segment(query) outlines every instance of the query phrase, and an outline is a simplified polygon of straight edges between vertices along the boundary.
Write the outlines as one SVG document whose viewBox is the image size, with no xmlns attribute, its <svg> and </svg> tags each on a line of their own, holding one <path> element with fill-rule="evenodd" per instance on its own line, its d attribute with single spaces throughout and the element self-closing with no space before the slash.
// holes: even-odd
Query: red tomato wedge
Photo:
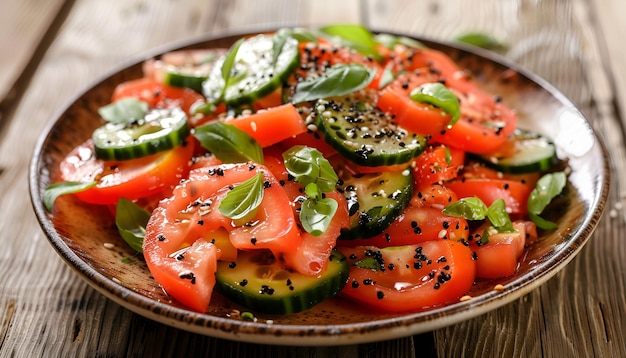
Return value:
<svg viewBox="0 0 626 358">
<path fill-rule="evenodd" d="M 270 249 L 278 258 L 286 251 L 292 251 L 300 244 L 296 224 L 288 198 L 273 175 L 263 166 L 243 163 L 237 164 L 202 167 L 191 172 L 188 180 L 177 186 L 170 198 L 162 200 L 159 206 L 153 213 L 147 225 L 143 246 L 144 257 L 151 273 L 170 295 L 181 302 L 198 311 L 203 312 L 207 309 L 215 279 L 215 262 L 219 254 L 219 238 L 223 237 L 224 231 L 228 233 L 231 245 L 239 249 L 249 249 L 262 248 Z M 264 188 L 264 197 L 255 217 L 248 224 L 238 225 L 218 211 L 219 205 L 231 186 L 239 184 L 259 173 L 263 173 L 266 184 Z M 209 243 L 215 238 L 216 245 Z"/>
<path fill-rule="evenodd" d="M 249 134 L 263 147 L 267 147 L 289 138 L 294 137 L 307 131 L 305 124 L 298 111 L 293 104 L 288 103 L 280 106 L 258 111 L 253 114 L 239 116 L 224 122 L 233 125 Z"/>
<path fill-rule="evenodd" d="M 447 239 L 453 241 L 466 240 L 469 235 L 469 227 L 467 221 L 462 218 L 449 216 L 442 214 L 441 209 L 437 209 L 428 207 L 409 207 L 393 221 L 391 225 L 382 233 L 371 238 L 351 240 L 341 240 L 336 244 L 341 247 L 374 246 L 383 248 L 393 246 L 413 245 L 433 240 Z"/>
<path fill-rule="evenodd" d="M 381 249 L 371 246 L 362 246 L 350 249 L 339 249 L 347 258 L 351 266 L 348 283 L 340 295 L 361 304 L 368 308 L 383 312 L 394 313 L 425 310 L 455 302 L 472 287 L 475 277 L 475 266 L 470 249 L 461 243 L 449 240 L 434 240 L 415 245 L 390 247 Z"/>
<path fill-rule="evenodd" d="M 315 236 L 305 231 L 300 232 L 301 242 L 296 250 L 284 253 L 283 258 L 284 264 L 298 272 L 308 276 L 318 276 L 326 270 L 328 263 L 328 258 L 336 244 L 342 228 L 349 227 L 349 216 L 345 197 L 336 191 L 325 193 L 325 196 L 338 202 L 338 208 L 330 223 L 329 227 L 319 236 Z M 303 187 L 289 176 L 282 159 L 275 151 L 268 151 L 265 156 L 265 161 L 266 165 L 278 179 L 291 201 L 294 214 L 298 218 L 300 206 L 300 199 L 303 198 Z"/>
<path fill-rule="evenodd" d="M 206 102 L 204 97 L 193 90 L 186 88 L 171 87 L 150 78 L 140 78 L 142 79 L 133 80 L 119 84 L 114 91 L 112 97 L 113 102 L 125 97 L 134 97 L 146 102 L 152 108 L 167 108 L 180 107 L 190 115 L 194 108 Z"/>
<path fill-rule="evenodd" d="M 515 181 L 503 179 L 464 179 L 462 180 L 455 180 L 447 183 L 446 186 L 456 193 L 459 198 L 472 197 L 477 197 L 483 201 L 488 207 L 496 200 L 502 198 L 505 202 L 508 214 L 527 214 L 527 204 L 528 198 L 533 188 L 531 186 Z"/>
<path fill-rule="evenodd" d="M 98 181 L 96 186 L 75 194 L 82 201 L 94 204 L 114 204 L 122 197 L 131 200 L 145 198 L 174 186 L 187 174 L 190 160 L 194 149 L 190 143 L 184 146 L 178 146 L 170 150 L 145 157 L 136 159 L 116 162 L 103 161 L 95 158 L 93 143 L 90 139 L 69 152 L 60 164 L 61 180 L 66 181 L 87 182 Z"/>
<path fill-rule="evenodd" d="M 506 277 L 512 275 L 516 272 L 519 265 L 519 259 L 523 253 L 526 242 L 526 237 L 536 236 L 536 229 L 533 223 L 528 221 L 513 222 L 513 227 L 518 231 L 513 233 L 490 233 L 486 244 L 479 244 L 485 226 L 481 226 L 472 236 L 472 240 L 469 241 L 471 249 L 475 252 L 476 274 L 478 278 L 492 279 Z"/>
<path fill-rule="evenodd" d="M 437 134 L 445 130 L 451 120 L 451 116 L 441 109 L 429 104 L 417 102 L 410 98 L 411 91 L 423 84 L 437 82 L 438 77 L 426 71 L 417 71 L 404 74 L 400 76 L 384 88 L 381 92 L 376 106 L 383 111 L 388 112 L 394 115 L 398 125 L 410 131 L 424 135 L 432 135 Z"/>
<path fill-rule="evenodd" d="M 457 177 L 459 172 L 463 167 L 465 160 L 465 154 L 463 151 L 440 145 L 438 146 L 432 146 L 428 148 L 419 156 L 414 161 L 415 165 L 413 170 L 414 180 L 417 188 L 421 188 L 429 186 L 436 183 L 442 184 Z"/>
</svg>

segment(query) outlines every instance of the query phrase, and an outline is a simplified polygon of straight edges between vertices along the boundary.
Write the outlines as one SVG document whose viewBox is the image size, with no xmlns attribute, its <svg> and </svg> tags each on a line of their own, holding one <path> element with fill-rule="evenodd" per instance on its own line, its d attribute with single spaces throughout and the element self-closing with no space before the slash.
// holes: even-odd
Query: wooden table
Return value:
<svg viewBox="0 0 626 358">
<path fill-rule="evenodd" d="M 94 356 L 98 357 L 155 356 L 296 356 L 337 357 L 478 356 L 563 357 L 586 356 L 614 357 L 626 355 L 626 245 L 625 214 L 621 207 L 626 196 L 624 127 L 626 116 L 626 48 L 624 44 L 626 3 L 621 0 L 486 0 L 475 1 L 307 0 L 184 0 L 174 1 L 122 0 L 26 1 L 10 0 L 0 3 L 0 186 L 3 195 L 0 204 L 0 356 Z M 34 217 L 28 197 L 27 168 L 36 138 L 56 112 L 98 77 L 149 50 L 170 42 L 205 34 L 273 27 L 356 22 L 370 27 L 445 40 L 469 31 L 487 32 L 509 45 L 505 56 L 542 76 L 565 93 L 587 116 L 612 154 L 612 185 L 606 213 L 589 243 L 565 269 L 544 285 L 515 302 L 471 320 L 426 334 L 389 341 L 341 347 L 286 347 L 245 344 L 193 334 L 151 321 L 115 304 L 91 288 L 66 265 L 47 242 Z"/>
</svg>

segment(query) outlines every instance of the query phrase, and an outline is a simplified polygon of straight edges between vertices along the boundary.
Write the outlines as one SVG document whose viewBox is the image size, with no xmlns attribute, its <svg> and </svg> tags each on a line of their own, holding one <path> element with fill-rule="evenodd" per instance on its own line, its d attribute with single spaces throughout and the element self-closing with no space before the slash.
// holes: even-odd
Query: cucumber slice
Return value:
<svg viewBox="0 0 626 358">
<path fill-rule="evenodd" d="M 289 314 L 306 310 L 321 302 L 338 294 L 344 286 L 348 278 L 349 266 L 346 259 L 341 253 L 334 251 L 330 254 L 328 269 L 319 277 L 308 277 L 283 268 L 278 260 L 267 250 L 239 251 L 236 263 L 222 261 L 218 262 L 216 287 L 221 293 L 235 302 L 255 312 L 274 314 Z"/>
<path fill-rule="evenodd" d="M 230 106 L 237 106 L 251 103 L 271 93 L 282 85 L 283 81 L 299 66 L 299 49 L 297 40 L 290 37 L 286 39 L 278 55 L 274 55 L 274 45 L 273 36 L 261 34 L 253 37 L 247 38 L 238 49 L 228 81 L 225 85 L 222 73 L 223 58 L 217 62 L 203 85 L 203 92 L 209 102 L 219 99 L 223 91 L 223 101 Z"/>
<path fill-rule="evenodd" d="M 340 153 L 345 158 L 359 165 L 368 166 L 380 166 L 407 163 L 422 152 L 426 146 L 426 138 L 422 136 L 407 131 L 394 123 L 392 117 L 371 105 L 372 101 L 367 99 L 363 100 L 362 93 L 337 98 L 330 100 L 319 100 L 315 107 L 317 119 L 316 124 L 326 141 Z"/>
<path fill-rule="evenodd" d="M 493 168 L 506 173 L 520 174 L 547 170 L 554 166 L 558 161 L 555 145 L 546 137 L 531 131 L 520 129 L 516 129 L 510 140 L 498 152 L 487 155 L 478 156 L 479 159 L 487 165 Z"/>
<path fill-rule="evenodd" d="M 355 177 L 343 171 L 339 173 L 342 183 L 339 189 L 347 199 L 350 217 L 350 229 L 342 229 L 339 239 L 346 240 L 371 237 L 379 234 L 389 227 L 396 217 L 401 214 L 410 202 L 413 191 L 413 179 L 410 169 L 402 172 L 385 172 L 374 174 L 363 174 Z"/>
<path fill-rule="evenodd" d="M 163 70 L 163 83 L 170 86 L 189 88 L 201 93 L 202 91 L 202 84 L 207 80 L 210 73 L 219 58 L 225 54 L 225 49 L 211 49 L 202 51 L 198 50 L 191 52 L 185 57 L 187 61 L 183 64 L 165 64 Z"/>
<path fill-rule="evenodd" d="M 148 112 L 143 119 L 135 121 L 129 124 L 125 123 L 108 123 L 94 131 L 92 137 L 95 149 L 95 154 L 98 159 L 116 161 L 134 159 L 150 155 L 173 148 L 178 145 L 182 144 L 190 133 L 190 129 L 187 120 L 187 116 L 183 110 L 178 108 L 170 109 L 154 109 Z"/>
</svg>

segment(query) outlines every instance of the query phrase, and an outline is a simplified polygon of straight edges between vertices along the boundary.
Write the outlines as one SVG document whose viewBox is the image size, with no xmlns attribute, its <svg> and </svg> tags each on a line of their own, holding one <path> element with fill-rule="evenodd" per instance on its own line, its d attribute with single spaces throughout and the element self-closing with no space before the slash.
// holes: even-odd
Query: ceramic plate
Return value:
<svg viewBox="0 0 626 358">
<path fill-rule="evenodd" d="M 541 285 L 560 270 L 575 256 L 590 237 L 603 211 L 609 188 L 609 168 L 607 152 L 582 114 L 556 89 L 541 79 L 490 53 L 417 38 L 426 45 L 445 52 L 473 74 L 480 85 L 492 93 L 502 96 L 504 102 L 518 111 L 520 118 L 519 127 L 538 131 L 554 138 L 560 158 L 566 158 L 571 169 L 565 199 L 560 202 L 559 215 L 552 218 L 558 222 L 558 229 L 543 237 L 531 250 L 515 275 L 505 279 L 477 284 L 470 293 L 473 299 L 426 312 L 407 314 L 368 314 L 339 299 L 329 300 L 305 312 L 286 316 L 257 315 L 256 322 L 244 321 L 233 316 L 233 312 L 241 308 L 216 295 L 207 314 L 190 311 L 170 299 L 153 280 L 144 262 L 121 239 L 106 209 L 85 205 L 68 195 L 59 198 L 54 216 L 49 215 L 44 209 L 41 198 L 45 188 L 58 175 L 58 163 L 71 149 L 85 140 L 100 123 L 96 112 L 99 107 L 108 103 L 114 87 L 120 82 L 141 77 L 141 60 L 107 76 L 83 92 L 53 119 L 47 131 L 39 138 L 30 167 L 30 189 L 33 206 L 42 229 L 57 252 L 78 274 L 101 293 L 121 305 L 148 318 L 182 329 L 216 337 L 258 343 L 292 345 L 326 345 L 349 344 L 395 338 L 433 330 L 477 316 L 515 300 Z M 196 48 L 227 47 L 241 36 L 230 36 L 196 41 L 149 54 L 146 59 L 175 48 Z M 495 284 L 503 284 L 504 291 L 493 290 Z"/>
</svg>

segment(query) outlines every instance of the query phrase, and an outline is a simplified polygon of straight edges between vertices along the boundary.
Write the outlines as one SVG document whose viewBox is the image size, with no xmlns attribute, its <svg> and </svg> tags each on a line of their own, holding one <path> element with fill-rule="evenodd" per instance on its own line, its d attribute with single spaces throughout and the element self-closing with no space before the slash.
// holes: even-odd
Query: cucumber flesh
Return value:
<svg viewBox="0 0 626 358">
<path fill-rule="evenodd" d="M 139 158 L 174 148 L 175 146 L 183 144 L 191 131 L 187 122 L 187 116 L 183 110 L 179 108 L 171 109 L 154 109 L 148 112 L 143 119 L 135 121 L 129 124 L 108 123 L 94 131 L 92 137 L 95 149 L 95 154 L 98 159 L 119 161 Z"/>
<path fill-rule="evenodd" d="M 219 261 L 216 276 L 216 288 L 225 296 L 237 303 L 255 312 L 271 314 L 287 314 L 299 312 L 306 310 L 321 302 L 338 294 L 344 286 L 348 278 L 349 266 L 344 256 L 335 250 L 331 253 L 327 270 L 319 277 L 310 277 L 285 269 L 269 250 L 252 250 L 239 252 L 236 262 Z"/>
<path fill-rule="evenodd" d="M 521 174 L 548 170 L 558 162 L 555 145 L 547 137 L 531 131 L 520 129 L 516 129 L 512 137 L 501 151 L 487 155 L 478 156 L 479 159 L 487 165 L 504 173 Z"/>
<path fill-rule="evenodd" d="M 421 153 L 426 146 L 426 138 L 417 134 L 409 132 L 395 124 L 392 117 L 371 105 L 366 93 L 362 90 L 360 93 L 327 100 L 319 100 L 315 106 L 317 127 L 324 137 L 325 141 L 337 150 L 345 158 L 359 165 L 366 166 L 381 166 L 407 163 Z"/>
<path fill-rule="evenodd" d="M 385 172 L 374 174 L 363 174 L 355 177 L 343 171 L 338 174 L 342 182 L 339 189 L 347 199 L 350 217 L 350 229 L 342 229 L 339 239 L 346 240 L 371 237 L 379 234 L 389 227 L 396 217 L 401 214 L 410 202 L 413 191 L 412 183 L 413 179 L 410 169 L 402 172 Z"/>
</svg>

